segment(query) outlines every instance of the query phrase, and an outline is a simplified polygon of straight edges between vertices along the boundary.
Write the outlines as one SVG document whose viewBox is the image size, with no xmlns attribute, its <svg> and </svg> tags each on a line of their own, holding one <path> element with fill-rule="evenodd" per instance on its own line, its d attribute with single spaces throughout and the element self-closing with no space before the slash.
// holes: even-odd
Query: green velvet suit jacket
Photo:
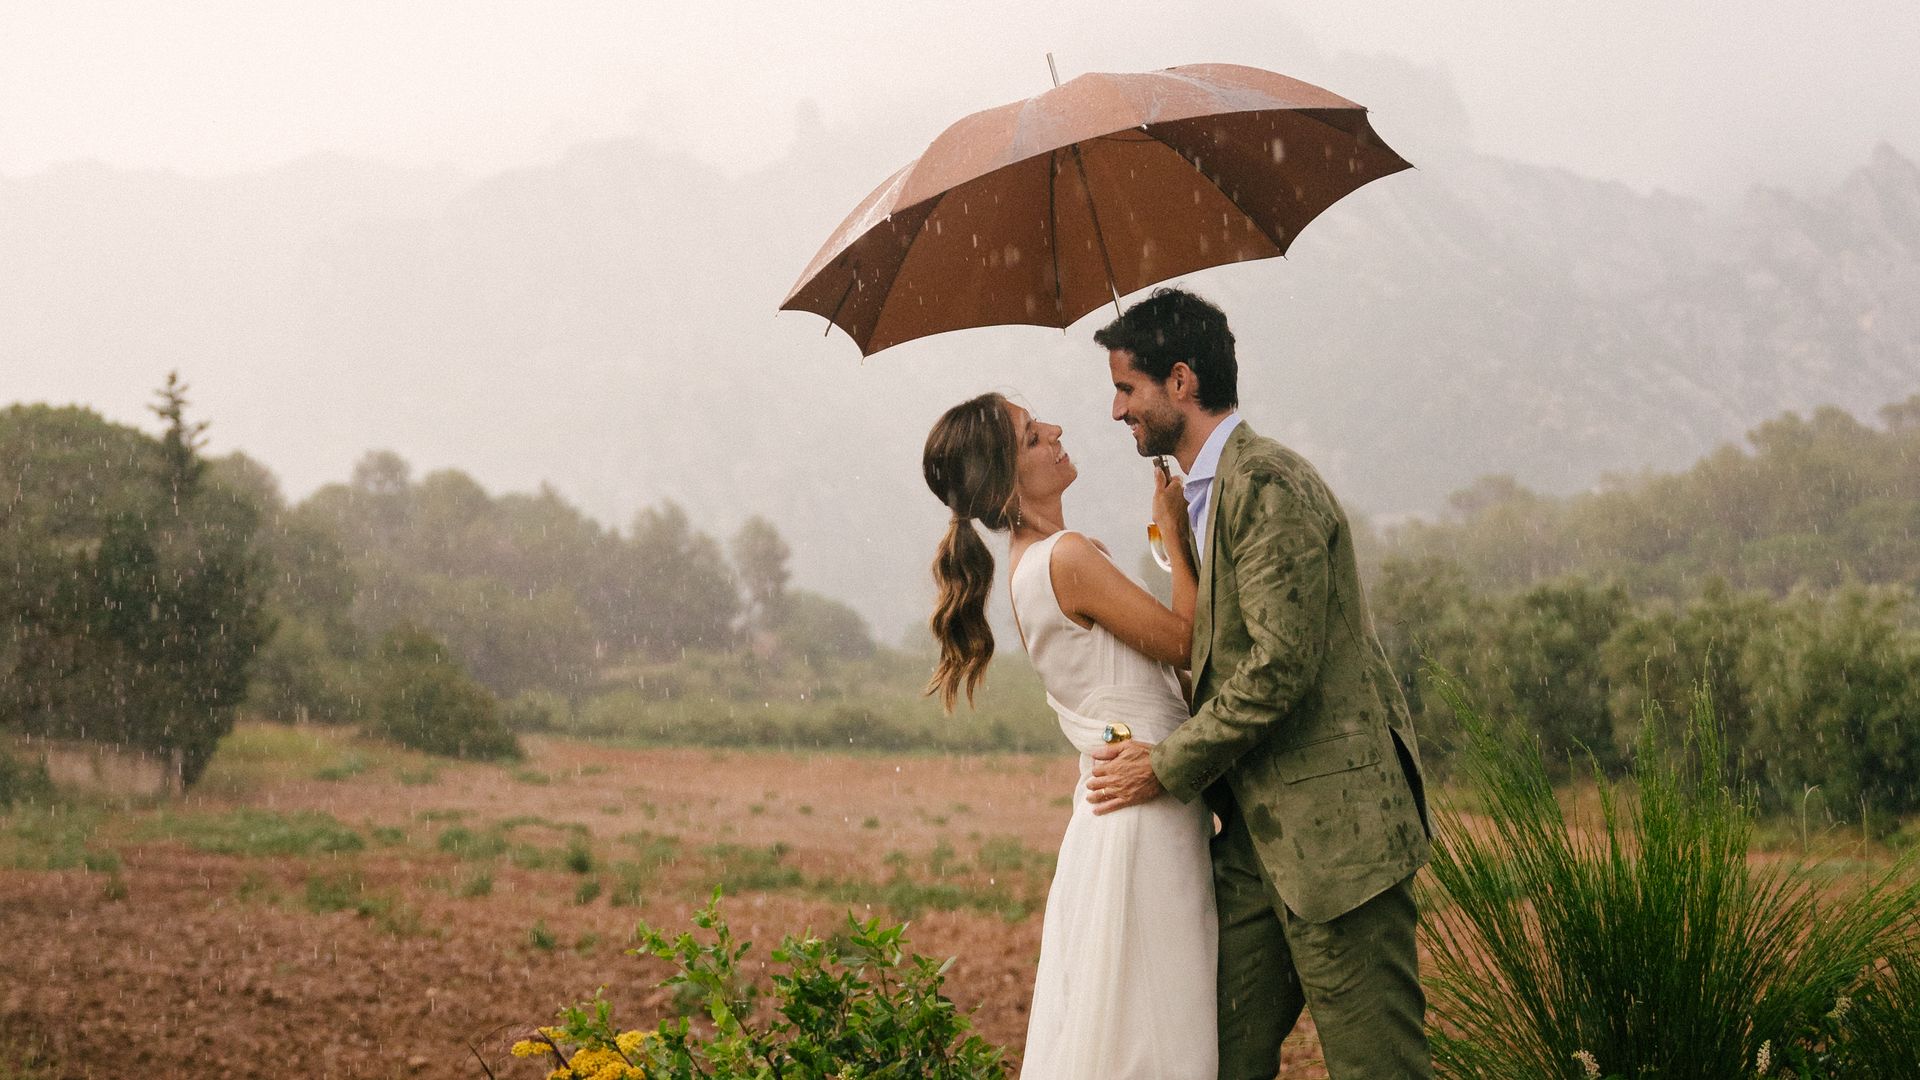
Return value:
<svg viewBox="0 0 1920 1080">
<path fill-rule="evenodd" d="M 1309 921 L 1324 922 L 1351 910 L 1411 874 L 1428 859 L 1429 835 L 1417 742 L 1402 694 L 1377 641 L 1363 595 L 1348 520 L 1317 472 L 1300 456 L 1241 423 L 1225 443 L 1211 495 L 1211 519 L 1193 629 L 1191 718 L 1152 750 L 1152 765 L 1163 786 L 1184 802 L 1204 795 L 1216 809 L 1243 814 L 1267 877 L 1289 909 Z"/>
</svg>

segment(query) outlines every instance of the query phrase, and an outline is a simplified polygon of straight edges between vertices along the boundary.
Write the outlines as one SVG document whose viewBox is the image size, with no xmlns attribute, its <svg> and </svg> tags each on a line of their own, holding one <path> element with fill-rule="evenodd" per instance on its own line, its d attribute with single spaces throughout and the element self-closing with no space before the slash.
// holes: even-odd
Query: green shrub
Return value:
<svg viewBox="0 0 1920 1080">
<path fill-rule="evenodd" d="M 1456 764 L 1482 814 L 1440 809 L 1424 938 L 1435 961 L 1431 987 L 1436 1062 L 1444 1076 L 1492 1080 L 1520 1077 L 1650 1076 L 1713 1080 L 1752 1077 L 1762 1053 L 1802 1077 L 1828 1075 L 1846 1043 L 1830 1014 L 1898 940 L 1920 895 L 1920 882 L 1897 885 L 1901 866 L 1864 884 L 1840 888 L 1806 861 L 1754 865 L 1749 859 L 1753 820 L 1751 792 L 1729 779 L 1722 737 L 1707 696 L 1701 694 L 1687 723 L 1670 725 L 1653 712 L 1646 718 L 1630 784 L 1613 784 L 1596 773 L 1602 799 L 1599 822 L 1569 823 L 1554 795 L 1537 741 L 1482 719 L 1450 678 L 1437 677 L 1467 737 Z M 1594 1074 L 1575 1054 L 1589 1055 L 1600 1071 Z"/>
<path fill-rule="evenodd" d="M 786 937 L 772 953 L 772 1013 L 756 1008 L 762 992 L 742 971 L 750 946 L 736 942 L 719 911 L 719 891 L 692 919 L 709 944 L 688 932 L 672 938 L 643 924 L 637 953 L 670 961 L 676 971 L 660 985 L 680 1000 L 696 1003 L 705 1016 L 699 1028 L 686 1016 L 665 1019 L 652 1032 L 620 1031 L 604 998 L 562 1010 L 555 1026 L 514 1046 L 516 1056 L 561 1056 L 555 1076 L 572 1080 L 631 1067 L 660 1080 L 743 1080 L 777 1076 L 795 1080 L 826 1080 L 833 1077 L 888 1077 L 921 1080 L 1003 1080 L 1002 1051 L 970 1032 L 970 1021 L 940 992 L 947 964 L 905 952 L 901 928 L 848 918 L 845 931 L 831 941 L 809 935 Z"/>
<path fill-rule="evenodd" d="M 522 755 L 516 737 L 503 723 L 496 699 L 453 661 L 437 638 L 418 627 L 402 625 L 389 632 L 381 643 L 379 670 L 372 698 L 369 733 L 412 748 L 439 755 L 484 760 L 517 759 Z"/>
<path fill-rule="evenodd" d="M 515 697 L 501 709 L 502 720 L 507 728 L 517 733 L 534 733 L 554 730 L 556 717 L 568 714 L 567 701 L 562 695 L 537 691 L 525 691 Z"/>
<path fill-rule="evenodd" d="M 29 764 L 0 747 L 0 812 L 9 809 L 16 803 L 44 803 L 52 796 L 53 788 L 43 763 L 36 761 Z"/>
<path fill-rule="evenodd" d="M 597 864 L 589 841 L 576 835 L 569 842 L 563 857 L 563 863 L 566 869 L 574 873 L 583 875 L 591 873 Z"/>
</svg>

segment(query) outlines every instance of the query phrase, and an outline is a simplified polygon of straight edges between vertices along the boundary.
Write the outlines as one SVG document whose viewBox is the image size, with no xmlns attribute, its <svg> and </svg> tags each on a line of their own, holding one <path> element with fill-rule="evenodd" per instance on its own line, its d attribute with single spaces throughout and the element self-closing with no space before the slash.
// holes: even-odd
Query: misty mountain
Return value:
<svg viewBox="0 0 1920 1080">
<path fill-rule="evenodd" d="M 777 165 L 732 177 L 671 149 L 628 139 L 582 145 L 551 165 L 474 178 L 319 157 L 259 175 L 204 179 L 76 164 L 0 185 L 0 400 L 80 401 L 129 422 L 172 367 L 192 384 L 195 411 L 214 420 L 212 452 L 240 448 L 274 468 L 295 498 L 346 474 L 364 450 L 390 447 L 422 471 L 457 465 L 496 491 L 548 483 L 613 525 L 665 497 L 685 504 L 698 527 L 724 537 L 753 512 L 772 519 L 791 542 L 796 582 L 851 601 L 891 640 L 931 602 L 926 567 L 946 517 L 919 480 L 919 447 L 939 411 L 986 388 L 1015 389 L 1042 417 L 1062 423 L 1083 478 L 1068 502 L 1074 525 L 1113 540 L 1125 566 L 1141 551 L 1149 482 L 1122 429 L 1106 418 L 1105 358 L 1089 342 L 1111 308 L 1064 333 L 1027 327 L 965 332 L 909 344 L 867 360 L 814 317 L 774 311 L 815 248 L 860 198 L 939 130 L 936 120 L 871 133 L 826 128 L 804 109 Z M 1210 270 L 1189 282 L 1229 311 L 1241 346 L 1243 410 L 1254 426 L 1306 452 L 1354 510 L 1383 516 L 1429 511 L 1480 474 L 1504 473 L 1547 493 L 1581 490 L 1607 473 L 1683 465 L 1779 411 L 1832 403 L 1864 415 L 1920 386 L 1920 167 L 1887 146 L 1831 191 L 1756 190 L 1736 206 L 1718 206 L 1472 153 L 1456 106 L 1402 78 L 1399 95 L 1435 100 L 1406 138 L 1381 116 L 1378 127 L 1420 167 L 1360 190 L 1307 229 L 1287 260 Z"/>
</svg>

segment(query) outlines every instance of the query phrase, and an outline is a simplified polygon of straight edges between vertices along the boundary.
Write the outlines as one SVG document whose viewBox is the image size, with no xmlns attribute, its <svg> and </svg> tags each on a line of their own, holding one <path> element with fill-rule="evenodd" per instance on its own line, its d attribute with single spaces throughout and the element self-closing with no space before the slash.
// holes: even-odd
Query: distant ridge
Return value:
<svg viewBox="0 0 1920 1080">
<path fill-rule="evenodd" d="M 550 482 L 611 523 L 664 496 L 679 499 L 705 528 L 724 534 L 751 512 L 770 516 L 794 546 L 796 579 L 857 604 L 886 638 L 923 613 L 937 515 L 918 478 L 919 445 L 938 410 L 987 386 L 1013 384 L 1043 411 L 1065 419 L 1083 474 L 1074 523 L 1115 538 L 1131 559 L 1144 506 L 1138 468 L 1105 415 L 1099 358 L 1086 340 L 1099 315 L 1065 335 L 1019 329 L 940 337 L 860 362 L 845 339 L 821 338 L 821 321 L 772 311 L 821 237 L 895 161 L 844 132 L 815 130 L 777 165 L 738 179 L 636 140 L 585 144 L 552 165 L 472 179 L 320 157 L 259 175 L 204 180 L 78 164 L 0 186 L 0 399 L 84 401 L 127 421 L 167 369 L 183 369 L 222 449 L 243 448 L 277 470 L 295 497 L 346 473 L 363 450 L 390 446 L 423 469 L 456 464 L 498 490 Z M 1421 169 L 1365 188 L 1308 229 L 1287 261 L 1211 271 L 1191 284 L 1227 308 L 1243 346 L 1242 402 L 1256 425 L 1307 452 L 1354 509 L 1386 514 L 1433 510 L 1478 475 L 1504 472 L 1543 492 L 1577 491 L 1609 472 L 1680 467 L 1778 412 L 1832 403 L 1863 416 L 1920 388 L 1920 166 L 1885 145 L 1835 188 L 1802 194 L 1762 188 L 1727 209 L 1438 145 L 1416 156 Z"/>
</svg>

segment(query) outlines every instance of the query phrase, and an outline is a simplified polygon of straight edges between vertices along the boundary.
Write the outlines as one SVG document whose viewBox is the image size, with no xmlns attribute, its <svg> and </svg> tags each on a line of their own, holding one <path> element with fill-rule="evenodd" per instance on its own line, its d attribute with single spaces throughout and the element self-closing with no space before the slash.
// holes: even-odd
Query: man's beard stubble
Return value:
<svg viewBox="0 0 1920 1080">
<path fill-rule="evenodd" d="M 1153 457 L 1173 454 L 1184 436 L 1187 419 L 1185 415 L 1170 408 L 1163 411 L 1143 414 L 1139 421 L 1142 437 L 1140 443 L 1141 456 Z"/>
</svg>

